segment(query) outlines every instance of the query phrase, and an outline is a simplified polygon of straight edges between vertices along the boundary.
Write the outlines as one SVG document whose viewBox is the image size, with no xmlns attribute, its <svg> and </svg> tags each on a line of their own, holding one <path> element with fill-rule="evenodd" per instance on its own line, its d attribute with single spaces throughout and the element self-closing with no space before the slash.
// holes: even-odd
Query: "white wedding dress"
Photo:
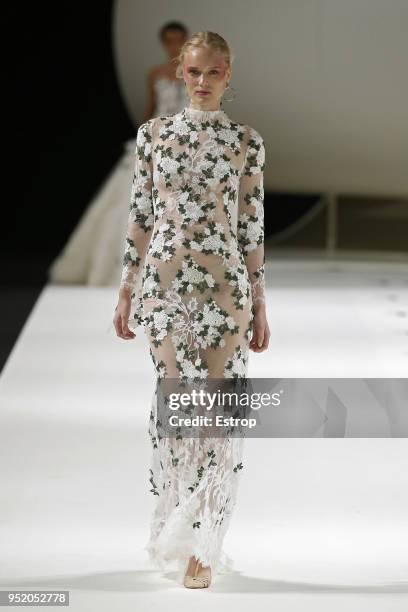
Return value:
<svg viewBox="0 0 408 612">
<path fill-rule="evenodd" d="M 136 139 L 125 142 L 124 152 L 102 184 L 81 217 L 78 224 L 58 257 L 52 263 L 48 271 L 50 282 L 80 284 L 99 286 L 117 286 L 120 281 L 122 269 L 124 238 L 129 211 L 129 203 L 134 167 L 134 154 Z M 173 81 L 161 76 L 155 82 L 155 86 L 157 105 L 155 117 L 171 115 L 178 112 L 189 103 L 184 82 L 181 80 Z"/>
</svg>

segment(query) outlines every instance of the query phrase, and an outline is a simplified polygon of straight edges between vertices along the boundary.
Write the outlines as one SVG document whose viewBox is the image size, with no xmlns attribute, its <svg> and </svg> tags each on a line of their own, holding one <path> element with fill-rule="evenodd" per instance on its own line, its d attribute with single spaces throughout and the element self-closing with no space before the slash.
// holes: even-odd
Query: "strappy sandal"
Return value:
<svg viewBox="0 0 408 612">
<path fill-rule="evenodd" d="M 200 563 L 197 559 L 195 566 L 193 575 L 186 574 L 184 578 L 184 586 L 187 588 L 208 588 L 211 583 L 211 574 L 207 576 L 199 576 L 197 575 Z M 201 567 L 201 569 L 207 569 L 202 567 Z"/>
</svg>

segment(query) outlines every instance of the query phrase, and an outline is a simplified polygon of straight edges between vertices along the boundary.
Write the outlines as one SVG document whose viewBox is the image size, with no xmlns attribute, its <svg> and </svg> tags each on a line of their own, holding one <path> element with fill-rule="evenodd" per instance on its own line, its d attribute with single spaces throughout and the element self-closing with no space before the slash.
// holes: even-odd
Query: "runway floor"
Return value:
<svg viewBox="0 0 408 612">
<path fill-rule="evenodd" d="M 405 438 L 279 438 L 246 440 L 246 472 L 242 474 L 237 507 L 224 543 L 226 552 L 234 559 L 235 574 L 218 577 L 216 585 L 198 592 L 182 588 L 150 567 L 143 547 L 147 541 L 152 500 L 148 479 L 150 451 L 147 429 L 155 373 L 142 330 L 133 342 L 117 339 L 111 324 L 117 289 L 49 285 L 44 288 L 11 353 L 0 379 L 1 492 L 0 511 L 0 588 L 69 589 L 72 610 L 129 610 L 165 608 L 182 611 L 193 604 L 196 610 L 223 609 L 227 605 L 243 610 L 256 605 L 260 611 L 269 607 L 279 611 L 338 610 L 381 612 L 408 609 L 408 450 Z M 302 261 L 267 262 L 268 319 L 272 334 L 268 352 L 250 355 L 249 377 L 408 377 L 408 278 L 404 264 Z"/>
</svg>

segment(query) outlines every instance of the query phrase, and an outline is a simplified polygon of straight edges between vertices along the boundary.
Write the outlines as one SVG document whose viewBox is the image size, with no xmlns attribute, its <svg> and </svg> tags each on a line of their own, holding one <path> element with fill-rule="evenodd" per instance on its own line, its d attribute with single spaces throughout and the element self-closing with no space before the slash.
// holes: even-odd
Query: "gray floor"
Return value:
<svg viewBox="0 0 408 612">
<path fill-rule="evenodd" d="M 236 511 L 224 547 L 235 562 L 235 574 L 223 576 L 208 590 L 190 591 L 177 585 L 170 575 L 164 578 L 149 565 L 144 548 L 153 500 L 148 491 L 149 444 L 146 425 L 155 375 L 142 333 L 132 342 L 121 342 L 112 331 L 110 323 L 116 296 L 115 288 L 45 287 L 14 348 L 0 378 L 1 495 L 0 504 L 0 587 L 4 588 L 69 589 L 72 610 L 130 610 L 160 607 L 179 610 L 193 602 L 196 609 L 223 609 L 228 604 L 240 608 L 272 606 L 278 611 L 313 610 L 399 611 L 407 608 L 408 580 L 408 451 L 405 438 L 279 438 L 246 440 L 245 456 L 247 469 L 243 474 Z M 268 317 L 272 335 L 269 352 L 250 355 L 250 377 L 406 377 L 408 362 L 408 285 L 404 268 L 395 264 L 386 265 L 297 261 L 268 263 Z"/>
</svg>

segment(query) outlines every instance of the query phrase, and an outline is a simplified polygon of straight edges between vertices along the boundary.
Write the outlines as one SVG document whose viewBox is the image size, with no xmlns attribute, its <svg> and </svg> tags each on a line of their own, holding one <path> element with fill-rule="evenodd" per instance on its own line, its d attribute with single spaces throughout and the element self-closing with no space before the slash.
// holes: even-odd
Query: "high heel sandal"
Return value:
<svg viewBox="0 0 408 612">
<path fill-rule="evenodd" d="M 197 575 L 200 563 L 197 559 L 195 565 L 193 572 L 193 575 L 186 574 L 184 578 L 184 586 L 187 588 L 208 588 L 211 583 L 211 571 L 209 567 L 208 569 L 210 573 L 206 576 L 199 576 Z M 203 568 L 201 565 L 201 569 L 206 569 L 208 568 Z"/>
</svg>

